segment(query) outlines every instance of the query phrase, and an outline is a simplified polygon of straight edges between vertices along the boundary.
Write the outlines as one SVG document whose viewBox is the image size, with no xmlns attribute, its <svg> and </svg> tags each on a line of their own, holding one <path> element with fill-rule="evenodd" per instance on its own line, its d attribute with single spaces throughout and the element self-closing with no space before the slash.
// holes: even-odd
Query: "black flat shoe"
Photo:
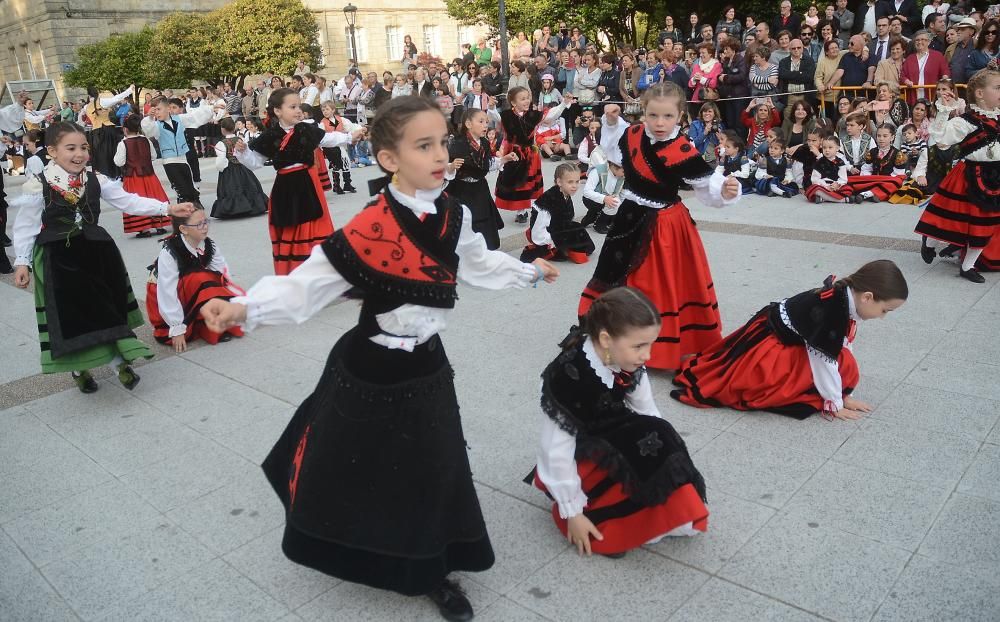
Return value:
<svg viewBox="0 0 1000 622">
<path fill-rule="evenodd" d="M 117 367 L 118 378 L 123 387 L 130 391 L 136 387 L 141 378 L 127 363 L 122 363 Z"/>
<path fill-rule="evenodd" d="M 153 236 L 153 232 L 149 230 L 145 231 L 143 231 L 137 234 L 135 238 L 149 238 Z"/>
<path fill-rule="evenodd" d="M 944 258 L 954 258 L 956 253 L 962 248 L 959 245 L 949 244 L 941 250 L 938 254 L 939 257 Z"/>
<path fill-rule="evenodd" d="M 974 268 L 970 268 L 969 270 L 964 270 L 960 269 L 959 276 L 974 283 L 980 284 L 984 283 L 986 279 Z"/>
<path fill-rule="evenodd" d="M 73 380 L 81 392 L 85 394 L 90 394 L 94 393 L 99 389 L 98 385 L 88 370 L 78 373 L 74 372 L 72 374 Z"/>
<path fill-rule="evenodd" d="M 231 341 L 233 337 L 230 333 L 226 332 L 228 333 L 224 333 L 219 337 L 218 342 L 223 343 Z"/>
<path fill-rule="evenodd" d="M 427 595 L 437 606 L 442 617 L 450 622 L 466 622 L 473 619 L 474 615 L 473 609 L 464 591 L 457 582 L 445 579 L 439 587 Z"/>
<path fill-rule="evenodd" d="M 821 198 L 819 196 L 815 196 L 813 200 L 814 203 L 816 204 L 820 204 L 823 202 Z"/>
<path fill-rule="evenodd" d="M 155 232 L 158 235 L 160 235 L 168 233 L 167 229 L 160 227 L 162 228 L 157 228 Z"/>
<path fill-rule="evenodd" d="M 925 236 L 922 240 L 920 253 L 923 260 L 926 264 L 931 264 L 936 256 L 936 252 L 934 248 L 927 246 Z"/>
<path fill-rule="evenodd" d="M 626 550 L 622 552 L 606 554 L 602 553 L 597 554 L 610 559 L 619 559 L 624 558 L 627 554 Z"/>
<path fill-rule="evenodd" d="M 344 186 L 344 191 L 350 193 L 357 193 L 357 189 L 352 185 L 348 184 Z"/>
</svg>

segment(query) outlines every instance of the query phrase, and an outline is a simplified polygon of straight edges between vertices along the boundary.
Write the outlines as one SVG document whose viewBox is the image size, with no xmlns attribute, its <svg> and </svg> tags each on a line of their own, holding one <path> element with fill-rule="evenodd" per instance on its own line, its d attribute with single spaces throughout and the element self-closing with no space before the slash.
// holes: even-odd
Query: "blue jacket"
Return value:
<svg viewBox="0 0 1000 622">
<path fill-rule="evenodd" d="M 159 128 L 159 133 L 158 142 L 160 149 L 161 158 L 165 159 L 175 157 L 183 157 L 189 150 L 185 136 L 185 127 L 177 115 L 170 115 L 176 127 L 172 130 L 164 121 L 157 121 Z"/>
</svg>

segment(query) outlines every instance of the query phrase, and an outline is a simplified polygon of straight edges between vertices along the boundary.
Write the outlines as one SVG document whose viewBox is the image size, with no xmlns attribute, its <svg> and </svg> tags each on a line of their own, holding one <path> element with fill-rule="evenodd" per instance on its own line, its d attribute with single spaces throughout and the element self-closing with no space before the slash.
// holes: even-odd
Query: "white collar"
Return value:
<svg viewBox="0 0 1000 622">
<path fill-rule="evenodd" d="M 850 318 L 856 321 L 862 321 L 862 319 L 859 315 L 857 311 L 855 301 L 853 295 L 853 290 L 848 286 L 846 290 L 849 308 L 849 314 Z"/>
<path fill-rule="evenodd" d="M 391 183 L 386 186 L 395 199 L 413 211 L 416 215 L 425 214 L 437 214 L 437 209 L 435 202 L 442 193 L 445 187 L 443 184 L 440 188 L 432 190 L 417 190 L 416 196 L 411 196 L 404 193 L 396 187 L 395 183 Z"/>
<path fill-rule="evenodd" d="M 204 241 L 195 247 L 191 246 L 186 238 L 182 235 L 179 235 L 180 238 L 186 249 L 194 255 L 198 255 L 199 251 L 203 251 Z"/>
<path fill-rule="evenodd" d="M 975 104 L 971 104 L 970 107 L 973 111 L 988 118 L 993 119 L 997 119 L 1000 115 L 1000 109 L 988 110 L 982 108 Z"/>
<path fill-rule="evenodd" d="M 608 389 L 614 386 L 614 372 L 621 370 L 616 366 L 606 366 L 596 351 L 593 340 L 590 336 L 586 336 L 583 346 L 583 351 L 588 361 L 592 368 Z"/>
<path fill-rule="evenodd" d="M 50 160 L 46 166 L 43 173 L 47 183 L 61 190 L 69 190 L 69 184 L 70 174 L 53 160 Z M 78 190 L 79 194 L 82 196 L 85 189 L 88 177 L 85 169 L 80 175 L 82 184 Z"/>
<path fill-rule="evenodd" d="M 661 139 L 657 139 L 654 135 L 649 129 L 648 126 L 644 126 L 645 134 L 653 144 L 664 142 L 675 139 L 679 135 L 680 129 L 680 124 L 678 123 L 673 132 L 666 138 Z"/>
<path fill-rule="evenodd" d="M 718 61 L 714 58 L 711 58 L 707 61 L 703 61 L 699 60 L 698 62 L 699 66 L 703 68 L 710 71 Z"/>
</svg>

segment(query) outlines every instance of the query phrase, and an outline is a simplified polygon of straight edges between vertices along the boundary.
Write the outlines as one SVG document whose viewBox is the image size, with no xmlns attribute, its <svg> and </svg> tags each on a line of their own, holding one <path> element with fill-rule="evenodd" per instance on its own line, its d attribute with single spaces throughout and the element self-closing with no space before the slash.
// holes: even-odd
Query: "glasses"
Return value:
<svg viewBox="0 0 1000 622">
<path fill-rule="evenodd" d="M 795 50 L 801 50 L 805 48 L 802 46 L 790 46 L 790 48 L 789 49 L 794 51 Z"/>
<path fill-rule="evenodd" d="M 209 228 L 209 221 L 204 220 L 199 223 L 195 224 L 184 224 L 183 226 L 197 229 L 201 230 Z"/>
<path fill-rule="evenodd" d="M 990 35 L 996 36 L 998 33 L 998 31 L 996 30 L 989 30 L 985 32 L 987 33 L 985 34 Z"/>
</svg>

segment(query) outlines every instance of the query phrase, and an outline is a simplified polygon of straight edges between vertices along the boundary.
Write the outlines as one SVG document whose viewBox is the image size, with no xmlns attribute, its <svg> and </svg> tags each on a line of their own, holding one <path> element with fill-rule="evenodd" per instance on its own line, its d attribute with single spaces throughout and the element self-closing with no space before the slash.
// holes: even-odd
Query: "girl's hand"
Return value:
<svg viewBox="0 0 1000 622">
<path fill-rule="evenodd" d="M 603 201 L 604 205 L 608 207 L 616 207 L 618 203 L 618 199 L 615 197 L 610 195 L 606 195 Z"/>
<path fill-rule="evenodd" d="M 365 128 L 360 128 L 351 133 L 351 137 L 352 143 L 356 143 L 361 140 L 364 136 L 366 132 Z"/>
<path fill-rule="evenodd" d="M 956 96 L 951 92 L 946 90 L 939 93 L 939 99 L 945 106 L 951 107 L 955 104 Z"/>
<path fill-rule="evenodd" d="M 533 261 L 533 265 L 537 266 L 542 272 L 543 278 L 546 283 L 554 283 L 560 274 L 558 269 L 546 260 L 540 258 Z"/>
<path fill-rule="evenodd" d="M 566 95 L 563 95 L 563 101 L 567 106 L 572 104 L 575 103 L 576 99 L 574 95 L 570 94 Z"/>
<path fill-rule="evenodd" d="M 915 181 L 918 185 L 922 187 L 926 187 L 927 185 L 927 178 L 924 176 L 918 176 Z"/>
<path fill-rule="evenodd" d="M 184 353 L 187 349 L 186 339 L 184 335 L 179 335 L 172 338 L 171 341 L 172 344 L 176 353 Z"/>
<path fill-rule="evenodd" d="M 520 156 L 515 152 L 511 152 L 504 155 L 501 159 L 503 163 L 514 161 L 518 161 Z"/>
<path fill-rule="evenodd" d="M 30 99 L 29 93 L 23 90 L 17 93 L 16 98 L 17 102 L 23 107 L 27 100 Z"/>
<path fill-rule="evenodd" d="M 245 323 L 247 311 L 246 306 L 242 304 L 233 303 L 217 298 L 209 301 L 203 305 L 200 313 L 210 330 L 217 333 L 222 333 L 238 324 Z"/>
<path fill-rule="evenodd" d="M 448 169 L 449 173 L 453 173 L 460 169 L 464 163 L 464 158 L 457 158 L 450 163 L 449 162 Z"/>
<path fill-rule="evenodd" d="M 730 176 L 724 181 L 722 188 L 722 197 L 727 200 L 731 200 L 736 198 L 739 195 L 740 183 L 735 177 Z"/>
<path fill-rule="evenodd" d="M 15 267 L 14 278 L 14 283 L 18 288 L 25 289 L 30 285 L 31 277 L 30 272 L 27 266 L 21 265 Z"/>
<path fill-rule="evenodd" d="M 849 396 L 844 398 L 844 408 L 861 413 L 869 413 L 873 410 L 871 405 Z"/>
<path fill-rule="evenodd" d="M 838 419 L 849 420 L 856 420 L 861 418 L 863 414 L 862 412 L 850 409 L 845 407 L 833 414 L 834 417 Z"/>
<path fill-rule="evenodd" d="M 596 540 L 601 541 L 604 539 L 600 532 L 586 516 L 581 513 L 568 519 L 567 526 L 567 537 L 571 545 L 575 545 L 578 550 L 578 554 L 583 555 L 585 552 L 588 557 L 592 554 L 590 536 L 593 536 Z"/>
<path fill-rule="evenodd" d="M 193 211 L 193 204 L 189 202 L 185 202 L 168 206 L 168 215 L 176 217 L 188 217 Z"/>
<path fill-rule="evenodd" d="M 838 182 L 834 182 L 829 185 L 830 189 L 834 191 L 838 191 L 841 187 L 841 186 Z"/>
<path fill-rule="evenodd" d="M 248 149 L 248 145 L 242 140 L 241 140 L 236 143 L 234 147 L 234 151 L 241 153 L 246 151 Z"/>
</svg>

